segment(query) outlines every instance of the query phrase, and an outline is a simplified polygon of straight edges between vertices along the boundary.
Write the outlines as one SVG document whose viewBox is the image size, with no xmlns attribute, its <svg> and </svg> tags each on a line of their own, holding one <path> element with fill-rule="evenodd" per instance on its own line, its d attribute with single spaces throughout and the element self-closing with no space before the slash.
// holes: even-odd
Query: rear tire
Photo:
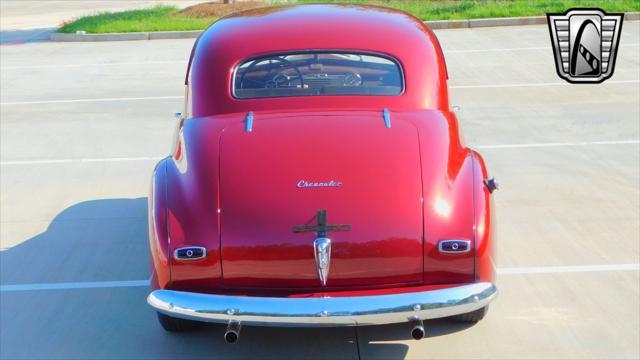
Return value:
<svg viewBox="0 0 640 360">
<path fill-rule="evenodd" d="M 194 321 L 183 319 L 171 317 L 162 313 L 158 312 L 157 314 L 159 322 L 165 331 L 172 332 L 185 332 L 194 330 L 200 327 L 202 323 Z"/>
<path fill-rule="evenodd" d="M 453 320 L 461 322 L 474 323 L 475 323 L 483 319 L 488 311 L 488 306 L 479 309 L 472 312 L 462 314 L 458 315 L 452 317 Z"/>
</svg>

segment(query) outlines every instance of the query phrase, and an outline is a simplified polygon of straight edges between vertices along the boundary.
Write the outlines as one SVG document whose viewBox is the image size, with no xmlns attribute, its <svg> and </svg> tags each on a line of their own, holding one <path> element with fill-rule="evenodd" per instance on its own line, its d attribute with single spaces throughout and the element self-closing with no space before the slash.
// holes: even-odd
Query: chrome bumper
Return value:
<svg viewBox="0 0 640 360">
<path fill-rule="evenodd" d="M 404 322 L 418 318 L 423 320 L 445 317 L 474 311 L 487 305 L 497 294 L 497 288 L 492 283 L 476 283 L 472 284 L 430 291 L 375 296 L 290 298 L 234 296 L 205 294 L 167 290 L 155 290 L 148 297 L 147 302 L 158 311 L 173 317 L 209 322 L 225 322 L 236 320 L 248 325 L 287 326 L 299 326 L 303 327 L 372 325 Z"/>
</svg>

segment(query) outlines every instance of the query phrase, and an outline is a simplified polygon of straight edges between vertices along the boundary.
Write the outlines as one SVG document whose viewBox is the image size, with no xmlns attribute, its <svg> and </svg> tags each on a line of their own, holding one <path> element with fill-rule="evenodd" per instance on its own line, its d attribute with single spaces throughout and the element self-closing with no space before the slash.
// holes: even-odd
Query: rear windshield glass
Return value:
<svg viewBox="0 0 640 360">
<path fill-rule="evenodd" d="M 238 98 L 254 98 L 300 96 L 345 95 L 398 95 L 403 91 L 402 72 L 396 60 L 377 55 L 337 52 L 306 52 L 268 55 L 247 60 L 240 64 L 234 73 L 233 86 L 234 96 Z"/>
</svg>

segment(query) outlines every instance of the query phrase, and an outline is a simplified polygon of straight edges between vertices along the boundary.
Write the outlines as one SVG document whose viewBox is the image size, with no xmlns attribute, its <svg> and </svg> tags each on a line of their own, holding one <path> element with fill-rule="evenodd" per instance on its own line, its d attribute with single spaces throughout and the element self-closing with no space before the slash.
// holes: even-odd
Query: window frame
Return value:
<svg viewBox="0 0 640 360">
<path fill-rule="evenodd" d="M 356 96 L 379 97 L 390 96 L 395 97 L 402 96 L 406 90 L 406 82 L 404 70 L 401 62 L 396 58 L 388 54 L 372 51 L 336 49 L 307 49 L 305 50 L 297 50 L 270 52 L 252 56 L 245 58 L 235 64 L 232 72 L 231 81 L 231 96 L 236 100 L 253 100 L 268 99 L 291 98 L 312 98 L 316 97 L 347 96 Z M 320 95 L 289 95 L 261 97 L 238 97 L 236 94 L 236 76 L 239 69 L 243 64 L 260 58 L 285 55 L 314 54 L 322 54 L 328 54 L 364 55 L 379 57 L 391 61 L 398 68 L 401 88 L 399 93 L 390 95 L 362 94 L 342 94 Z"/>
</svg>

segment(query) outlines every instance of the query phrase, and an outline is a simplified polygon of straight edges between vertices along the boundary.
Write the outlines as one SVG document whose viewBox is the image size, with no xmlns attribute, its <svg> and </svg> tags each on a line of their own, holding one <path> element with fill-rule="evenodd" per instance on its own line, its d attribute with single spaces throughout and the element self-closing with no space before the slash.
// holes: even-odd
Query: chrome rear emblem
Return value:
<svg viewBox="0 0 640 360">
<path fill-rule="evenodd" d="M 292 229 L 294 233 L 316 232 L 316 238 L 314 242 L 314 255 L 315 257 L 318 276 L 322 285 L 325 287 L 328 277 L 331 255 L 331 240 L 327 236 L 328 231 L 350 231 L 352 226 L 347 224 L 335 225 L 327 225 L 327 211 L 323 209 L 322 210 L 318 210 L 315 219 L 317 220 L 317 224 L 313 225 L 307 225 L 309 224 L 294 226 Z"/>
<path fill-rule="evenodd" d="M 324 237 L 318 237 L 314 242 L 314 251 L 315 257 L 318 276 L 322 285 L 325 286 L 327 281 L 330 264 L 331 254 L 331 239 Z"/>
</svg>

